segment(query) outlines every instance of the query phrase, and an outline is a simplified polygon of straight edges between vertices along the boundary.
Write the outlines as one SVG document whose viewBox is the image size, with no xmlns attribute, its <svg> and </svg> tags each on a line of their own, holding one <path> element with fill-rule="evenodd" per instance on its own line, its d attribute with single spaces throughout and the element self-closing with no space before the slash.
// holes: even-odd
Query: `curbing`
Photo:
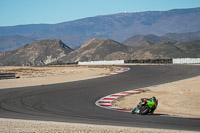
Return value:
<svg viewBox="0 0 200 133">
<path fill-rule="evenodd" d="M 140 89 L 131 90 L 117 93 L 113 94 L 111 94 L 100 99 L 95 102 L 96 105 L 102 108 L 113 110 L 118 111 L 125 112 L 129 112 L 129 113 L 133 110 L 127 109 L 126 109 L 114 106 L 112 104 L 113 101 L 123 96 L 128 96 L 126 95 L 140 93 L 142 92 L 144 88 L 140 88 Z M 195 117 L 181 116 L 176 115 L 162 114 L 154 113 L 157 115 L 159 115 L 165 117 L 173 117 L 180 118 L 195 119 L 200 120 L 200 118 L 199 117 Z"/>
<path fill-rule="evenodd" d="M 137 93 L 141 91 L 142 90 L 137 89 L 135 90 L 129 91 L 118 93 L 112 94 L 104 97 L 95 102 L 96 105 L 103 108 L 116 110 L 121 111 L 131 111 L 129 110 L 124 109 L 116 107 L 115 108 L 112 104 L 112 100 L 113 101 L 122 96 L 123 96 L 133 93 Z M 127 67 L 122 67 L 122 69 L 118 71 L 107 74 L 107 76 L 110 76 L 122 73 L 123 72 L 129 71 L 131 69 Z"/>
<path fill-rule="evenodd" d="M 107 96 L 103 97 L 95 102 L 96 105 L 102 108 L 118 111 L 126 112 L 130 112 L 133 110 L 127 109 L 126 109 L 114 106 L 112 104 L 113 101 L 123 96 L 128 96 L 126 95 L 140 93 L 144 90 L 143 89 L 147 88 L 151 88 L 162 84 L 157 84 L 159 85 L 155 85 L 148 87 L 141 88 L 127 91 L 125 91 L 117 93 L 111 94 Z M 176 115 L 160 114 L 156 114 L 158 115 L 166 117 L 173 117 L 184 118 L 197 119 L 199 120 L 200 118 L 181 116 Z M 118 71 L 117 71 L 106 75 L 113 75 L 118 74 L 123 72 L 128 71 L 131 69 L 127 67 L 123 67 L 122 70 Z M 182 81 L 189 79 L 196 78 L 194 77 L 199 77 L 200 75 L 198 76 L 193 77 L 180 80 L 167 83 L 164 84 L 168 84 L 178 82 L 184 80 Z"/>
<path fill-rule="evenodd" d="M 95 104 L 100 107 L 113 110 L 126 112 L 130 112 L 132 110 L 126 109 L 125 109 L 113 106 L 112 103 L 113 101 L 123 96 L 129 95 L 130 94 L 139 93 L 143 90 L 137 89 L 134 90 L 126 91 L 113 94 L 106 96 L 102 98 L 97 101 L 96 102 Z"/>
<path fill-rule="evenodd" d="M 117 71 L 107 74 L 108 76 L 115 75 L 120 73 L 125 72 L 130 70 L 130 68 L 126 67 L 122 67 L 122 69 L 118 71 Z"/>
</svg>

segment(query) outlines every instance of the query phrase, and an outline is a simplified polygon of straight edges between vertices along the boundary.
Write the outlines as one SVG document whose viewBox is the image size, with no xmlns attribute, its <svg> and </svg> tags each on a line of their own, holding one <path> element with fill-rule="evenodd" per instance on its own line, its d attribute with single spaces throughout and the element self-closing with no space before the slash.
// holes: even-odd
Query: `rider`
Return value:
<svg viewBox="0 0 200 133">
<path fill-rule="evenodd" d="M 154 95 L 152 98 L 141 98 L 140 102 L 139 101 L 138 107 L 142 105 L 140 103 L 142 103 L 146 100 L 150 101 L 155 103 L 155 106 L 152 108 L 150 113 L 153 114 L 158 104 L 158 101 Z"/>
</svg>

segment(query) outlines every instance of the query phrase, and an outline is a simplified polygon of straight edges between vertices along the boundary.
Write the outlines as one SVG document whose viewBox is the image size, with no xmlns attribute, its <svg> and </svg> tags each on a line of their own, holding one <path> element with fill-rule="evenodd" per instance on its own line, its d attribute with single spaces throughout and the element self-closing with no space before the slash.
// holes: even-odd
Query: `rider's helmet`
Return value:
<svg viewBox="0 0 200 133">
<path fill-rule="evenodd" d="M 157 106 L 158 102 L 158 101 L 154 95 L 152 98 L 153 100 L 156 104 Z"/>
</svg>

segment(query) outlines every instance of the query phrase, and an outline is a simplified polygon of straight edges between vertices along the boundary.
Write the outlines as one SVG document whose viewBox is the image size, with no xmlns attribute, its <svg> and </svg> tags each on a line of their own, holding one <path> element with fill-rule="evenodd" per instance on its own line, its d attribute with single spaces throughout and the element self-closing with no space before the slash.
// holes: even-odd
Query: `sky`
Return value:
<svg viewBox="0 0 200 133">
<path fill-rule="evenodd" d="M 0 0 L 0 26 L 11 26 L 15 25 L 34 24 L 42 24 L 40 23 L 53 24 L 63 22 L 70 21 L 87 17 L 91 17 L 100 15 L 117 14 L 115 13 L 132 12 L 155 11 L 166 11 L 171 9 L 175 9 L 190 8 L 200 7 L 200 0 Z"/>
</svg>

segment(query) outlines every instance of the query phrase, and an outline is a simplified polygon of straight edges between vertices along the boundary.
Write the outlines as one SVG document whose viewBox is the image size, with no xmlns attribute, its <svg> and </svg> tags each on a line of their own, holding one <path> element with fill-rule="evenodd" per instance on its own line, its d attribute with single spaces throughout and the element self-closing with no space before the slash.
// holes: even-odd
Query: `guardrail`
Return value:
<svg viewBox="0 0 200 133">
<path fill-rule="evenodd" d="M 105 61 L 96 61 L 82 62 L 78 62 L 78 65 L 110 65 L 123 64 L 125 63 L 124 60 L 119 60 L 107 61 L 103 60 Z"/>
<path fill-rule="evenodd" d="M 105 61 L 107 60 L 99 61 L 89 61 L 79 62 L 65 63 L 60 61 L 56 62 L 52 63 L 54 64 L 48 64 L 51 65 L 70 65 L 74 64 L 83 65 L 115 65 L 122 64 L 137 63 L 135 64 L 140 63 L 145 63 L 149 64 L 147 63 L 158 64 L 200 64 L 200 58 L 175 58 L 171 59 L 143 59 L 127 60 L 117 60 Z"/>
<path fill-rule="evenodd" d="M 83 62 L 78 62 L 78 65 L 114 65 L 121 64 L 136 63 L 150 63 L 165 64 L 170 64 L 172 63 L 172 59 L 151 59 L 141 60 L 137 59 L 139 60 L 121 60 L 105 61 L 93 61 L 85 62 L 87 61 Z"/>
<path fill-rule="evenodd" d="M 0 80 L 3 79 L 12 79 L 16 78 L 16 77 L 15 73 L 0 73 Z"/>
<path fill-rule="evenodd" d="M 174 58 L 173 60 L 173 64 L 200 64 L 200 58 Z"/>
</svg>

